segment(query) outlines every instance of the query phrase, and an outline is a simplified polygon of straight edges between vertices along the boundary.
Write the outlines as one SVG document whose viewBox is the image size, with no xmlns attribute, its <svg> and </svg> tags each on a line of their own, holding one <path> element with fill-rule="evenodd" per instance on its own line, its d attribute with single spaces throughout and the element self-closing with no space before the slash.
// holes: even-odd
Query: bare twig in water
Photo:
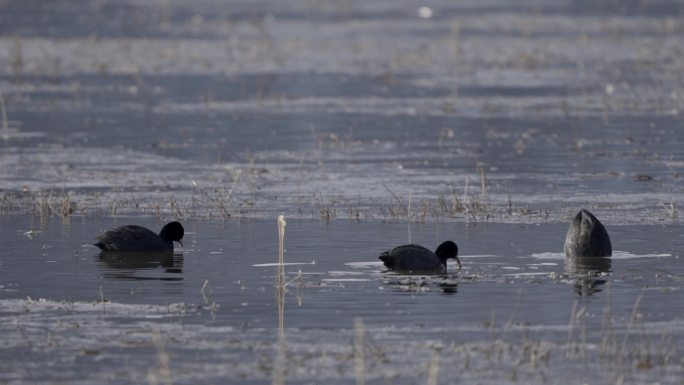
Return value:
<svg viewBox="0 0 684 385">
<path fill-rule="evenodd" d="M 467 195 L 468 190 L 468 186 L 469 180 L 468 176 L 466 176 L 466 180 L 464 190 L 463 200 L 462 200 L 464 203 L 467 202 L 467 198 L 468 194 Z"/>
<path fill-rule="evenodd" d="M 232 196 L 232 194 L 236 185 L 239 180 L 239 179 L 242 174 L 242 170 L 240 169 L 238 169 L 235 178 L 231 187 L 229 191 L 228 192 L 228 198 L 229 200 Z"/>
<path fill-rule="evenodd" d="M 479 169 L 480 173 L 481 183 L 481 196 L 485 196 L 487 195 L 486 184 L 486 179 L 484 171 L 484 167 L 480 167 Z"/>
<path fill-rule="evenodd" d="M 384 183 L 381 184 L 388 190 L 388 191 L 393 197 L 397 202 L 399 205 L 403 205 L 403 204 L 396 194 Z"/>
<path fill-rule="evenodd" d="M 678 211 L 674 202 L 671 202 L 667 203 L 661 202 L 662 205 L 672 219 L 676 219 L 678 215 Z"/>
<path fill-rule="evenodd" d="M 170 199 L 170 206 L 172 211 L 175 211 L 175 215 L 176 215 L 179 217 L 184 217 L 184 216 L 178 203 L 173 195 L 172 195 Z"/>
<path fill-rule="evenodd" d="M 218 306 L 215 301 L 211 301 L 211 297 L 212 291 L 209 285 L 209 280 L 205 280 L 205 281 L 200 291 L 206 306 L 210 311 L 213 320 L 215 318 L 215 314 Z"/>
<path fill-rule="evenodd" d="M 284 318 L 284 300 L 285 290 L 284 277 L 285 273 L 284 268 L 284 241 L 286 221 L 283 215 L 279 215 L 277 219 L 279 240 L 278 269 L 276 276 L 276 285 L 275 289 L 277 298 L 276 299 L 278 310 L 278 334 L 277 353 L 273 367 L 272 382 L 275 385 L 283 385 L 285 382 L 285 341 Z"/>
<path fill-rule="evenodd" d="M 409 191 L 408 205 L 407 212 L 407 219 L 411 220 L 410 219 L 411 217 L 411 207 L 412 193 L 413 192 Z"/>
<path fill-rule="evenodd" d="M 298 275 L 289 281 L 283 284 L 283 288 L 285 288 L 291 284 L 296 281 L 298 282 L 297 285 L 301 285 L 302 274 L 300 269 Z"/>
<path fill-rule="evenodd" d="M 282 288 L 284 283 L 284 276 L 285 272 L 284 267 L 284 241 L 286 221 L 284 215 L 279 215 L 277 219 L 278 226 L 279 244 L 278 259 L 278 263 L 277 282 L 276 286 Z"/>
<path fill-rule="evenodd" d="M 284 239 L 286 222 L 283 215 L 279 215 L 277 220 L 278 224 L 279 241 L 278 268 L 276 276 L 276 290 L 278 311 L 279 335 L 284 339 L 284 305 L 285 285 L 284 281 L 285 277 L 284 260 Z"/>
</svg>

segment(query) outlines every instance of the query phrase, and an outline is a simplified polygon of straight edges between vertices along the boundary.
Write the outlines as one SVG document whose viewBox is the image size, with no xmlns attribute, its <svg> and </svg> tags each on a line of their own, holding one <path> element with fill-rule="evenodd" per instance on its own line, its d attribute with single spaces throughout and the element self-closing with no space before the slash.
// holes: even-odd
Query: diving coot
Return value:
<svg viewBox="0 0 684 385">
<path fill-rule="evenodd" d="M 173 252 L 173 242 L 176 241 L 182 246 L 181 240 L 184 234 L 184 227 L 178 222 L 174 221 L 166 224 L 158 235 L 147 228 L 135 225 L 129 225 L 118 227 L 108 231 L 97 237 L 98 241 L 95 245 L 104 251 L 135 252 Z"/>
<path fill-rule="evenodd" d="M 576 215 L 567 233 L 564 245 L 564 249 L 566 256 L 571 258 L 592 257 L 606 257 L 612 255 L 612 248 L 609 236 L 605 228 L 597 218 L 587 210 L 582 209 Z"/>
<path fill-rule="evenodd" d="M 391 250 L 383 252 L 379 257 L 387 268 L 396 272 L 403 274 L 427 274 L 431 275 L 438 274 L 446 274 L 446 263 L 447 259 L 451 258 L 455 259 L 458 264 L 460 271 L 461 265 L 458 255 L 458 247 L 453 241 L 445 241 L 433 252 L 421 246 L 413 244 L 399 246 Z"/>
</svg>

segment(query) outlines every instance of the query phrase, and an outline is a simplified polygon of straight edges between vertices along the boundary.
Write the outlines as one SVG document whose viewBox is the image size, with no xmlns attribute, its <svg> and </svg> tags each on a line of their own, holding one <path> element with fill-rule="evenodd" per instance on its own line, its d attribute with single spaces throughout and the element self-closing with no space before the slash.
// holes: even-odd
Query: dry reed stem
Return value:
<svg viewBox="0 0 684 385">
<path fill-rule="evenodd" d="M 102 314 L 104 317 L 105 311 L 105 300 L 104 295 L 103 288 L 101 285 L 99 288 L 100 298 L 100 300 L 102 304 Z"/>
<path fill-rule="evenodd" d="M 601 345 L 599 357 L 602 362 L 607 356 L 609 351 L 611 355 L 614 355 L 616 351 L 616 339 L 614 329 L 612 323 L 612 308 L 610 299 L 611 297 L 611 286 L 609 282 L 606 286 L 606 305 L 603 311 L 601 341 Z"/>
<path fill-rule="evenodd" d="M 157 354 L 159 363 L 159 373 L 163 380 L 165 385 L 172 385 L 172 378 L 170 368 L 170 360 L 169 356 L 164 347 L 162 341 L 159 331 L 155 330 L 153 333 L 153 342 L 157 350 Z"/>
<path fill-rule="evenodd" d="M 355 369 L 356 385 L 365 385 L 365 367 L 364 348 L 365 330 L 363 322 L 361 318 L 355 318 L 354 321 L 355 338 L 354 339 L 354 355 Z"/>
<path fill-rule="evenodd" d="M 205 304 L 209 304 L 209 300 L 205 293 L 206 288 L 207 289 L 209 282 L 210 281 L 206 280 L 205 281 L 200 291 L 201 294 L 205 303 Z"/>
<path fill-rule="evenodd" d="M 620 347 L 619 354 L 620 358 L 624 359 L 629 354 L 629 350 L 627 346 L 630 335 L 630 332 L 635 324 L 638 316 L 638 311 L 639 307 L 643 294 L 639 294 L 636 299 L 634 304 L 632 310 L 626 329 L 624 332 L 623 340 Z"/>
<path fill-rule="evenodd" d="M 277 349 L 276 356 L 274 362 L 272 376 L 272 385 L 285 385 L 285 377 L 286 371 L 285 364 L 286 356 L 285 337 L 284 332 L 279 332 L 278 335 Z"/>
<path fill-rule="evenodd" d="M 411 209 L 412 193 L 413 192 L 409 191 L 408 205 L 407 212 L 407 219 L 410 220 L 411 218 Z"/>
<path fill-rule="evenodd" d="M 273 367 L 272 378 L 272 384 L 277 385 L 283 385 L 285 382 L 285 376 L 286 372 L 285 365 L 286 356 L 285 351 L 284 308 L 285 304 L 285 287 L 284 278 L 285 274 L 284 265 L 284 241 L 286 221 L 284 215 L 279 215 L 277 219 L 279 240 L 278 261 L 278 268 L 276 276 L 276 282 L 275 286 L 276 296 L 276 301 L 278 309 L 278 335 L 277 352 Z"/>
<path fill-rule="evenodd" d="M 284 243 L 285 229 L 286 223 L 284 215 L 279 215 L 277 219 L 278 226 L 279 244 L 278 259 L 278 263 L 277 282 L 276 286 L 282 288 L 284 285 L 284 276 L 285 272 L 284 267 Z"/>
<path fill-rule="evenodd" d="M 296 285 L 297 290 L 296 294 L 298 303 L 298 306 L 301 306 L 303 297 L 301 291 L 303 284 L 303 278 L 301 270 L 300 269 L 297 278 L 297 287 Z"/>
<path fill-rule="evenodd" d="M 2 125 L 3 130 L 8 130 L 8 123 L 5 106 L 3 94 L 0 91 L 0 107 L 2 114 L 2 119 L 3 127 Z"/>
<path fill-rule="evenodd" d="M 437 352 L 433 352 L 431 360 L 429 364 L 428 370 L 428 374 L 427 385 L 438 385 L 438 378 L 440 358 Z"/>
<path fill-rule="evenodd" d="M 468 176 L 466 176 L 465 188 L 464 189 L 463 202 L 467 202 L 467 198 L 468 194 L 467 195 L 468 190 L 468 186 L 469 180 Z"/>
<path fill-rule="evenodd" d="M 496 308 L 492 308 L 490 314 L 490 322 L 489 326 L 492 332 L 492 338 L 494 341 L 497 337 L 496 330 Z"/>
<path fill-rule="evenodd" d="M 228 192 L 228 198 L 229 200 L 232 196 L 232 194 L 236 185 L 239 180 L 239 179 L 242 174 L 242 170 L 240 169 L 238 169 L 235 178 L 231 187 L 229 191 Z"/>
<path fill-rule="evenodd" d="M 567 344 L 568 349 L 570 349 L 571 343 L 573 339 L 574 323 L 576 315 L 577 307 L 578 303 L 576 299 L 573 303 L 573 306 L 571 312 L 569 323 L 568 337 Z M 566 356 L 571 357 L 570 351 L 566 351 Z"/>
<path fill-rule="evenodd" d="M 402 206 L 403 204 L 396 194 L 384 183 L 382 183 L 382 184 L 397 202 L 398 205 Z"/>
<path fill-rule="evenodd" d="M 215 319 L 216 313 L 218 306 L 215 301 L 211 301 L 211 297 L 212 293 L 211 287 L 209 285 L 209 280 L 205 280 L 205 281 L 200 291 L 206 306 L 210 311 L 213 320 Z"/>
<path fill-rule="evenodd" d="M 513 324 L 516 317 L 522 300 L 523 290 L 524 289 L 520 288 L 518 290 L 516 302 L 513 311 L 509 320 L 505 325 L 504 330 L 509 329 Z"/>
<path fill-rule="evenodd" d="M 486 184 L 486 180 L 484 172 L 484 167 L 480 167 L 480 171 L 481 185 L 481 196 L 485 196 L 487 195 Z"/>
</svg>

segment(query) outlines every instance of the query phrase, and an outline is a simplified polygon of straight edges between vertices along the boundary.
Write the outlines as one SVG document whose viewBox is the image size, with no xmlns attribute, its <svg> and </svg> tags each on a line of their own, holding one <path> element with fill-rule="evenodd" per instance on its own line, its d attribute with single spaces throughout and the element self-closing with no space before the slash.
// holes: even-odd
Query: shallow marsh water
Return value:
<svg viewBox="0 0 684 385">
<path fill-rule="evenodd" d="M 593 373 L 592 383 L 637 382 L 654 377 L 663 384 L 676 384 L 683 376 L 681 349 L 684 339 L 684 312 L 680 304 L 684 275 L 679 258 L 684 242 L 681 226 L 613 226 L 609 228 L 616 249 L 611 266 L 588 273 L 565 265 L 561 250 L 566 224 L 531 225 L 440 223 L 421 224 L 336 221 L 328 225 L 318 220 L 289 220 L 286 229 L 286 281 L 292 281 L 284 295 L 285 364 L 287 383 L 354 382 L 354 319 L 363 320 L 368 383 L 422 383 L 435 353 L 439 358 L 439 378 L 446 383 L 497 383 L 523 382 L 574 383 Z M 5 246 L 0 255 L 0 306 L 2 380 L 6 382 L 58 381 L 121 383 L 170 375 L 174 383 L 243 382 L 270 383 L 278 349 L 278 295 L 274 288 L 277 256 L 277 229 L 275 221 L 259 220 L 186 222 L 185 250 L 175 256 L 172 266 L 133 267 L 120 261 L 101 260 L 97 249 L 87 243 L 100 231 L 131 220 L 157 229 L 163 223 L 139 218 L 101 219 L 73 218 L 68 224 L 23 218 L 0 221 Z M 451 264 L 449 277 L 408 277 L 386 273 L 376 257 L 382 250 L 410 240 L 431 247 L 446 239 L 454 239 L 460 246 L 464 269 L 459 274 Z M 170 367 L 160 363 L 160 354 L 169 355 Z"/>
<path fill-rule="evenodd" d="M 642 2 L 526 1 L 513 6 L 506 1 L 433 1 L 433 16 L 423 20 L 412 1 L 337 1 L 236 2 L 174 1 L 104 1 L 92 3 L 57 1 L 49 8 L 39 1 L 3 2 L 0 18 L 0 83 L 7 113 L 7 127 L 2 127 L 0 210 L 4 213 L 56 213 L 137 215 L 144 214 L 201 217 L 273 217 L 282 212 L 303 217 L 394 219 L 411 215 L 418 219 L 512 222 L 520 223 L 567 220 L 578 207 L 587 206 L 596 214 L 617 224 L 675 222 L 683 191 L 679 176 L 684 160 L 682 76 L 683 24 L 677 15 L 682 5 L 674 1 Z M 414 211 L 406 213 L 410 200 Z"/>
<path fill-rule="evenodd" d="M 680 1 L 426 1 L 230 1 L 206 0 L 0 1 L 0 93 L 4 110 L 0 140 L 0 383 L 188 383 L 326 383 L 387 383 L 681 384 L 684 361 L 684 308 L 682 304 L 682 169 L 684 165 L 683 94 L 684 25 Z M 157 229 L 174 216 L 187 225 L 186 250 L 169 261 L 100 260 L 90 243 L 97 233 L 122 223 L 138 223 Z M 465 269 L 446 278 L 409 278 L 384 273 L 376 254 L 410 240 L 432 248 L 448 237 L 459 242 Z M 594 266 L 592 273 L 564 263 L 561 244 L 570 219 L 583 206 L 606 223 L 616 251 L 610 266 Z M 282 212 L 288 219 L 286 234 L 287 290 L 281 298 L 274 288 L 277 235 L 274 217 Z M 279 303 L 284 303 L 284 343 L 278 343 Z"/>
</svg>

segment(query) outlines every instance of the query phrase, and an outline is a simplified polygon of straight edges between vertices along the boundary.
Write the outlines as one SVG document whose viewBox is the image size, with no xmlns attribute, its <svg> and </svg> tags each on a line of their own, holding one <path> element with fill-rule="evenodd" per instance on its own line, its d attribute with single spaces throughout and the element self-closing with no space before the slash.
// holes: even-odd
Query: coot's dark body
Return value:
<svg viewBox="0 0 684 385">
<path fill-rule="evenodd" d="M 568 230 L 564 245 L 564 250 L 567 257 L 572 258 L 595 257 L 607 257 L 612 255 L 612 247 L 609 235 L 601 222 L 592 214 L 588 211 L 583 209 L 578 212 Z"/>
<path fill-rule="evenodd" d="M 104 251 L 133 252 L 173 252 L 173 242 L 176 241 L 182 245 L 181 240 L 184 234 L 184 230 L 182 226 L 179 222 L 170 222 L 163 227 L 159 235 L 144 227 L 135 225 L 128 225 L 119 227 L 108 231 L 97 237 L 98 242 L 94 244 Z"/>
<path fill-rule="evenodd" d="M 400 246 L 382 253 L 379 257 L 387 268 L 396 272 L 403 274 L 412 274 L 441 275 L 446 274 L 446 263 L 447 259 L 452 258 L 456 259 L 460 269 L 461 264 L 458 258 L 458 248 L 454 242 L 448 241 L 441 244 L 435 253 L 419 245 L 412 244 Z"/>
</svg>

